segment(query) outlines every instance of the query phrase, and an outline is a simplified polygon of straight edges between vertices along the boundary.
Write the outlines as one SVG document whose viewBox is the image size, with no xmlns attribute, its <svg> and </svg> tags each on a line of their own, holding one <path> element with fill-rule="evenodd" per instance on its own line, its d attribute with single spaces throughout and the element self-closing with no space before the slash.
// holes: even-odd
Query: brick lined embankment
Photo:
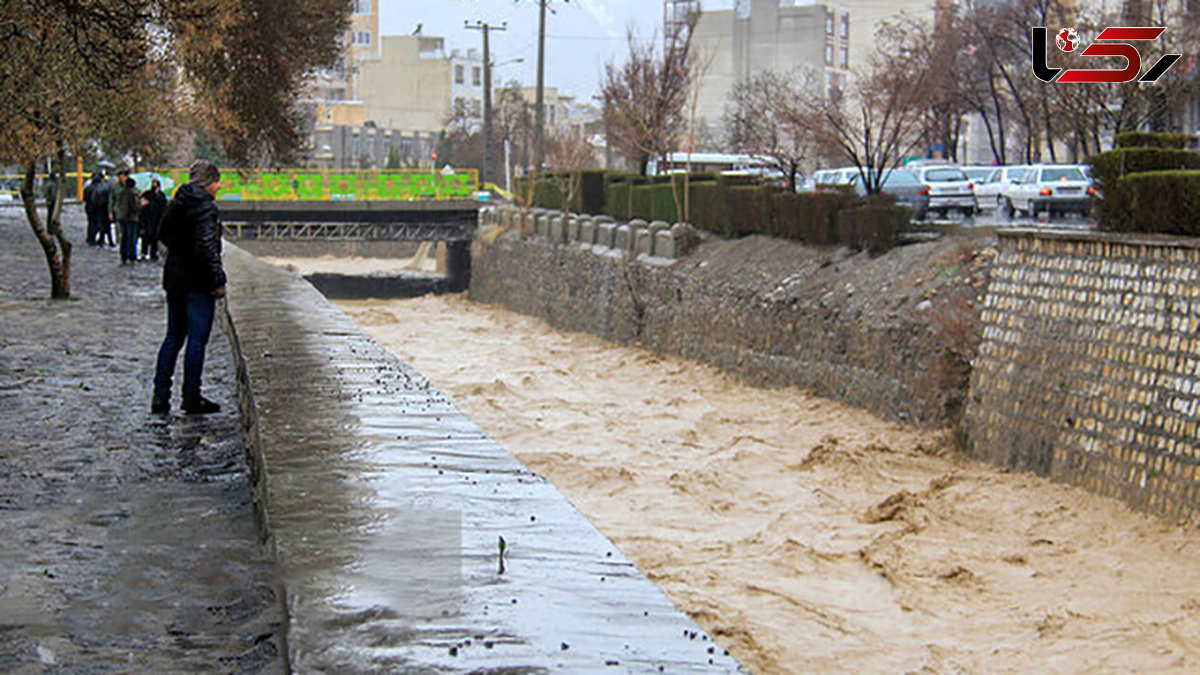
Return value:
<svg viewBox="0 0 1200 675">
<path fill-rule="evenodd" d="M 175 415 L 165 418 L 149 414 L 154 358 L 164 332 L 165 316 L 160 266 L 146 263 L 121 268 L 115 249 L 86 247 L 82 210 L 70 206 L 63 215 L 68 236 L 75 243 L 72 300 L 50 301 L 48 273 L 41 250 L 20 209 L 0 208 L 0 541 L 0 671 L 31 672 L 60 669 L 69 672 L 280 672 L 285 670 L 282 606 L 273 558 L 260 542 L 244 453 L 230 347 L 218 329 L 214 330 L 205 371 L 205 393 L 223 405 L 220 415 L 187 418 L 178 413 L 178 388 L 174 399 Z"/>
<path fill-rule="evenodd" d="M 1004 232 L 983 315 L 983 341 L 974 371 L 967 417 L 968 453 L 1002 465 L 1035 472 L 1119 498 L 1136 507 L 1176 519 L 1200 520 L 1200 424 L 1197 420 L 1200 391 L 1200 240 L 1159 237 L 1024 232 Z"/>
</svg>

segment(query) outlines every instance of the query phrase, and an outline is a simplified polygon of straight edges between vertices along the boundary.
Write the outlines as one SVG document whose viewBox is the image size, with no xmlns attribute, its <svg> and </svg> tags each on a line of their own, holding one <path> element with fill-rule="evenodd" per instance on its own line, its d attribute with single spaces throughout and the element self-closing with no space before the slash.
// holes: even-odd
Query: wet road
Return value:
<svg viewBox="0 0 1200 675">
<path fill-rule="evenodd" d="M 221 414 L 199 418 L 150 416 L 149 406 L 154 355 L 165 328 L 160 266 L 119 267 L 116 250 L 83 246 L 83 213 L 70 206 L 65 213 L 67 234 L 75 243 L 72 300 L 50 302 L 48 274 L 42 252 L 20 209 L 0 208 L 0 542 L 0 672 L 283 672 L 282 604 L 276 588 L 277 567 L 259 542 L 247 481 L 228 343 L 215 331 L 206 366 L 206 393 L 226 408 Z"/>
</svg>

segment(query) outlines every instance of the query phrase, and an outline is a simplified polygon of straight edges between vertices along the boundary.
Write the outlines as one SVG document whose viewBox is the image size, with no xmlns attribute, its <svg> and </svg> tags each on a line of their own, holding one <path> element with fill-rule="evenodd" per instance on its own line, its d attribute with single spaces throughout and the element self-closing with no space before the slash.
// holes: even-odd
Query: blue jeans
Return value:
<svg viewBox="0 0 1200 675">
<path fill-rule="evenodd" d="M 136 261 L 137 257 L 138 227 L 138 221 L 121 221 L 121 240 L 120 251 L 122 261 Z"/>
<path fill-rule="evenodd" d="M 174 292 L 167 295 L 167 333 L 158 353 L 154 385 L 154 398 L 161 401 L 169 401 L 173 374 L 179 353 L 185 344 L 183 396 L 184 401 L 194 401 L 201 397 L 201 376 L 207 343 L 210 335 L 215 313 L 216 299 L 210 293 L 190 292 Z"/>
</svg>

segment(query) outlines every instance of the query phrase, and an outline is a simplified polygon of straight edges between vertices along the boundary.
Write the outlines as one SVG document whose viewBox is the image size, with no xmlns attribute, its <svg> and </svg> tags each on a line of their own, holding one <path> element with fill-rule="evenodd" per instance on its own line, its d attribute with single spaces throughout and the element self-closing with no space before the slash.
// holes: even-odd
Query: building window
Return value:
<svg viewBox="0 0 1200 675">
<path fill-rule="evenodd" d="M 833 65 L 834 59 L 834 46 L 826 44 L 825 49 L 825 61 L 826 65 Z"/>
<path fill-rule="evenodd" d="M 372 14 L 372 0 L 355 0 L 355 14 L 364 15 L 368 15 Z"/>
<path fill-rule="evenodd" d="M 832 13 L 827 13 L 826 22 L 826 33 L 831 36 L 834 35 L 834 17 Z"/>
<path fill-rule="evenodd" d="M 464 67 L 461 65 L 455 65 L 455 84 L 464 84 L 465 80 L 464 75 Z"/>
<path fill-rule="evenodd" d="M 841 15 L 840 28 L 840 37 L 848 39 L 849 35 L 850 18 L 848 13 L 844 13 Z"/>
<path fill-rule="evenodd" d="M 371 31 L 356 31 L 354 34 L 354 45 L 370 45 L 372 37 Z"/>
<path fill-rule="evenodd" d="M 473 67 L 472 74 L 472 81 L 474 86 L 481 86 L 481 67 Z"/>
<path fill-rule="evenodd" d="M 849 69 L 848 56 L 848 48 L 844 46 L 840 48 L 839 60 L 841 68 L 845 69 Z"/>
</svg>

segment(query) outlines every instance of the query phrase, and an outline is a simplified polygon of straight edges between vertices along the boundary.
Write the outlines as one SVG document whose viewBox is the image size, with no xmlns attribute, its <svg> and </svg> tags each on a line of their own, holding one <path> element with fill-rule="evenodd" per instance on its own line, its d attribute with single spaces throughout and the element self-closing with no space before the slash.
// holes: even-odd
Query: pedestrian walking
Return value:
<svg viewBox="0 0 1200 675">
<path fill-rule="evenodd" d="M 141 194 L 142 208 L 139 218 L 139 231 L 141 238 L 141 259 L 154 261 L 158 261 L 158 235 L 159 225 L 167 205 L 166 197 L 161 189 L 161 182 L 157 179 L 153 179 L 149 190 Z"/>
<path fill-rule="evenodd" d="M 130 177 L 128 169 L 121 169 L 117 174 L 118 182 L 113 186 L 110 196 L 110 211 L 113 221 L 120 224 L 120 243 L 121 265 L 134 264 L 137 258 L 138 227 L 141 204 L 136 186 Z"/>
<path fill-rule="evenodd" d="M 221 406 L 201 396 L 202 372 L 206 349 L 215 313 L 217 299 L 225 296 L 226 277 L 221 260 L 221 225 L 215 197 L 221 187 L 220 173 L 215 164 L 206 160 L 195 160 L 190 167 L 189 182 L 178 189 L 168 204 L 159 227 L 159 236 L 168 250 L 163 275 L 163 287 L 167 295 L 167 330 L 157 358 L 151 411 L 156 414 L 169 414 L 172 380 L 179 352 L 185 346 L 182 410 L 189 414 L 206 414 L 218 412 Z"/>
<path fill-rule="evenodd" d="M 98 204 L 97 193 L 103 188 L 103 175 L 98 172 L 93 174 L 90 180 L 84 189 L 84 205 L 88 223 L 87 230 L 87 245 L 92 246 L 100 245 L 101 220 L 106 217 L 106 205 Z"/>
<path fill-rule="evenodd" d="M 51 226 L 54 208 L 57 200 L 58 191 L 57 176 L 52 170 L 49 174 L 44 187 L 44 197 L 46 201 L 46 226 L 48 230 Z"/>
</svg>

